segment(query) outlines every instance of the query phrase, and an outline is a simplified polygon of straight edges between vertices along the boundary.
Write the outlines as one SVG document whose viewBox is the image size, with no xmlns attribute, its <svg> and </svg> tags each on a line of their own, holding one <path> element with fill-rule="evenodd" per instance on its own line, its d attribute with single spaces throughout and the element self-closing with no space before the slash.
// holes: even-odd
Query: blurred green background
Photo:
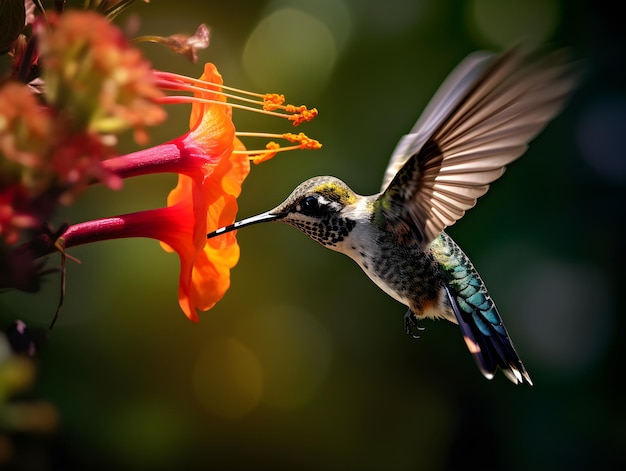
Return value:
<svg viewBox="0 0 626 471">
<path fill-rule="evenodd" d="M 626 161 L 622 141 L 626 125 L 624 27 L 615 2 L 539 0 L 291 0 L 210 2 L 154 0 L 150 5 L 138 4 L 117 20 L 121 26 L 140 21 L 138 34 L 192 33 L 201 21 L 211 27 L 211 44 L 195 66 L 152 43 L 141 46 L 157 68 L 199 77 L 205 60 L 216 63 L 228 85 L 264 92 L 284 92 L 291 103 L 318 107 L 321 115 L 300 129 L 325 144 L 321 151 L 284 154 L 252 169 L 240 199 L 240 218 L 274 207 L 300 182 L 314 175 L 336 175 L 361 194 L 377 193 L 387 159 L 400 136 L 409 130 L 446 74 L 471 51 L 482 49 L 500 51 L 521 39 L 555 48 L 565 47 L 586 64 L 586 78 L 566 109 L 463 219 L 448 231 L 471 257 L 485 280 L 536 386 L 516 387 L 499 374 L 490 382 L 479 374 L 454 324 L 427 321 L 421 340 L 412 340 L 402 332 L 404 308 L 375 287 L 350 259 L 322 248 L 297 231 L 280 224 L 254 226 L 238 234 L 242 255 L 225 298 L 196 325 L 185 318 L 177 304 L 178 260 L 149 239 L 118 240 L 70 250 L 83 264 L 69 263 L 65 307 L 38 360 L 37 380 L 26 397 L 49 402 L 58 413 L 58 426 L 50 433 L 12 435 L 9 445 L 16 460 L 6 469 L 35 470 L 57 469 L 178 470 L 213 469 L 387 470 L 476 468 L 518 470 L 625 469 L 626 427 L 622 291 L 624 284 L 623 224 L 626 198 Z M 128 180 L 120 193 L 93 187 L 58 219 L 73 222 L 162 206 L 177 177 L 169 175 Z M 47 326 L 56 306 L 60 279 L 51 275 L 42 292 L 31 295 L 10 292 L 0 297 L 1 324 L 20 318 L 32 326 Z M 183 134 L 187 128 L 188 108 L 172 106 L 168 123 L 150 134 L 155 144 Z M 284 122 L 236 110 L 234 117 L 238 129 L 289 131 Z"/>
</svg>

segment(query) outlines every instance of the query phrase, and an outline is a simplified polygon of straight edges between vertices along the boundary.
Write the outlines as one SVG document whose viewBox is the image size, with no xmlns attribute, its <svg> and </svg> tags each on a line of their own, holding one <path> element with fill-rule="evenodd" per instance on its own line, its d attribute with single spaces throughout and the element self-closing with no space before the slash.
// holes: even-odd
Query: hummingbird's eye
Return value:
<svg viewBox="0 0 626 471">
<path fill-rule="evenodd" d="M 319 203 L 317 198 L 313 196 L 308 196 L 302 201 L 301 206 L 303 210 L 309 212 L 313 212 L 319 209 Z"/>
</svg>

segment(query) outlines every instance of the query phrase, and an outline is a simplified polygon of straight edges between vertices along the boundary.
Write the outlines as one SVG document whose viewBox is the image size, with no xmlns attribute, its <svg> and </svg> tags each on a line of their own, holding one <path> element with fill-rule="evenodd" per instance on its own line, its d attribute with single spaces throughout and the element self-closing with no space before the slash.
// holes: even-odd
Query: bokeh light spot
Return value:
<svg viewBox="0 0 626 471">
<path fill-rule="evenodd" d="M 470 30 L 479 41 L 502 48 L 510 47 L 514 43 L 521 41 L 532 44 L 542 43 L 552 35 L 558 25 L 560 11 L 558 3 L 554 0 L 511 0 L 507 1 L 493 0 L 470 0 L 467 5 L 467 23 Z"/>
<path fill-rule="evenodd" d="M 285 8 L 292 8 L 311 15 L 323 23 L 333 36 L 336 48 L 339 53 L 343 50 L 352 34 L 353 26 L 352 14 L 343 0 L 272 0 L 265 9 L 269 13 Z"/>
<path fill-rule="evenodd" d="M 573 378 L 586 374 L 601 361 L 609 345 L 615 312 L 608 281 L 598 269 L 588 264 L 554 257 L 537 246 L 524 241 L 509 241 L 492 249 L 479 268 L 496 303 L 523 360 L 525 359 L 533 377 L 533 364 L 540 365 L 556 376 Z M 489 273 L 503 273 L 508 266 L 511 276 L 490 278 Z"/>
<path fill-rule="evenodd" d="M 552 260 L 543 259 L 535 261 L 519 273 L 515 289 L 519 291 L 520 315 L 521 326 L 528 332 L 527 339 L 544 365 L 557 368 L 561 371 L 583 373 L 599 361 L 608 344 L 612 322 L 612 314 L 608 289 L 606 283 L 599 274 L 590 267 Z"/>
<path fill-rule="evenodd" d="M 263 367 L 264 373 L 264 388 L 262 402 L 276 409 L 295 409 L 307 403 L 319 389 L 325 378 L 331 359 L 331 339 L 326 329 L 313 315 L 295 306 L 277 305 L 254 313 L 243 321 L 236 335 L 245 341 L 255 352 Z"/>
<path fill-rule="evenodd" d="M 201 405 L 208 411 L 216 416 L 232 419 L 242 417 L 251 411 L 259 404 L 263 389 L 263 371 L 259 361 L 249 348 L 233 338 L 215 338 L 210 340 L 198 357 L 193 376 L 193 390 Z"/>
<path fill-rule="evenodd" d="M 245 71 L 258 88 L 265 90 L 279 89 L 287 93 L 297 92 L 299 96 L 308 96 L 321 89 L 328 79 L 336 60 L 337 53 L 333 36 L 327 26 L 312 15 L 293 8 L 284 8 L 270 14 L 261 21 L 250 35 L 243 52 L 243 64 Z"/>
<path fill-rule="evenodd" d="M 626 119 L 626 96 L 604 96 L 593 102 L 583 114 L 577 135 L 580 149 L 586 160 L 593 169 L 606 178 L 620 182 L 626 181 L 626 161 L 623 142 Z"/>
</svg>

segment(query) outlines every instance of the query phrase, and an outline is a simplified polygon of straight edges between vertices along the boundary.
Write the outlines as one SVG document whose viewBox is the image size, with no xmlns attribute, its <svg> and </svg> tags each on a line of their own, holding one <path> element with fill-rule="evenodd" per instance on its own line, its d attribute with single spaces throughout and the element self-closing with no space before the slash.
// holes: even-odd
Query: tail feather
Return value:
<svg viewBox="0 0 626 471">
<path fill-rule="evenodd" d="M 478 367 L 483 375 L 488 379 L 492 379 L 499 367 L 508 379 L 517 384 L 526 383 L 532 386 L 532 381 L 514 348 L 506 330 L 498 316 L 499 322 L 495 324 L 486 321 L 481 312 L 474 308 L 469 312 L 461 308 L 458 301 L 463 300 L 448 287 L 447 291 L 449 300 L 468 349 L 474 358 Z"/>
<path fill-rule="evenodd" d="M 431 246 L 446 275 L 447 280 L 446 291 L 451 309 L 463 335 L 467 348 L 473 356 L 479 369 L 486 378 L 491 379 L 499 367 L 507 378 L 514 383 L 532 385 L 532 381 L 517 353 L 493 301 L 489 295 L 482 280 L 470 261 L 454 241 L 443 232 L 435 244 Z"/>
</svg>

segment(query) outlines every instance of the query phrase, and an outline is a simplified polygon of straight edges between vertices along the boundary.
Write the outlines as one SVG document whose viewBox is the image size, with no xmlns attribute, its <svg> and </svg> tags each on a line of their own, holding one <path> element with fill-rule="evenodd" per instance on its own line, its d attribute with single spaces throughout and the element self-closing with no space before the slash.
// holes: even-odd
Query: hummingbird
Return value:
<svg viewBox="0 0 626 471">
<path fill-rule="evenodd" d="M 482 374 L 491 380 L 499 368 L 512 383 L 532 385 L 532 380 L 517 353 L 495 305 L 481 277 L 468 257 L 444 229 L 459 220 L 504 172 L 505 167 L 524 153 L 528 144 L 561 109 L 575 85 L 575 69 L 562 51 L 536 58 L 516 47 L 499 55 L 483 52 L 472 53 L 454 69 L 435 94 L 409 133 L 403 136 L 392 153 L 379 193 L 363 196 L 356 193 L 341 180 L 331 176 L 314 177 L 302 183 L 280 204 L 271 210 L 218 229 L 208 234 L 210 238 L 257 223 L 279 221 L 295 227 L 323 246 L 351 257 L 377 286 L 408 309 L 404 317 L 404 331 L 417 338 L 422 319 L 445 319 L 458 325 L 467 347 Z"/>
</svg>

